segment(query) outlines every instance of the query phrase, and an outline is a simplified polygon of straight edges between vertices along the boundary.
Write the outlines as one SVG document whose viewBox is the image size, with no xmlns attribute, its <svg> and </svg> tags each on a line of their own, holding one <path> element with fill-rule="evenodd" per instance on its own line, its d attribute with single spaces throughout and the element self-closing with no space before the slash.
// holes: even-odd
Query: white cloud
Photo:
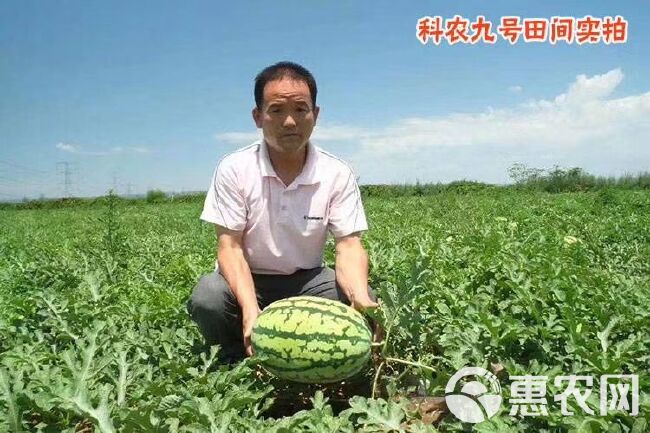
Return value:
<svg viewBox="0 0 650 433">
<path fill-rule="evenodd" d="M 102 156 L 122 154 L 131 154 L 135 153 L 140 154 L 146 154 L 151 152 L 147 147 L 126 147 L 118 146 L 110 148 L 108 151 L 94 151 L 82 150 L 86 147 L 73 144 L 65 143 L 60 143 L 56 144 L 56 148 L 65 152 L 88 156 Z"/>
<path fill-rule="evenodd" d="M 358 137 L 364 148 L 384 153 L 415 151 L 422 148 L 441 147 L 479 146 L 483 145 L 542 146 L 552 148 L 559 146 L 574 146 L 621 135 L 631 127 L 648 127 L 646 119 L 650 118 L 650 92 L 616 99 L 607 99 L 624 78 L 619 68 L 604 74 L 588 78 L 584 75 L 579 75 L 566 93 L 560 94 L 551 101 L 544 100 L 534 101 L 512 108 L 494 110 L 490 109 L 476 113 L 452 114 L 440 117 L 403 119 L 371 136 L 362 135 Z"/>
<path fill-rule="evenodd" d="M 74 153 L 78 152 L 77 151 L 77 147 L 71 144 L 68 144 L 60 142 L 55 147 L 65 152 Z"/>
<path fill-rule="evenodd" d="M 513 93 L 520 93 L 523 91 L 523 87 L 518 85 L 514 85 L 509 87 L 508 90 Z"/>
<path fill-rule="evenodd" d="M 219 133 L 214 135 L 214 139 L 225 142 L 229 144 L 238 144 L 245 145 L 257 140 L 262 137 L 261 129 L 256 132 L 233 132 Z"/>
<path fill-rule="evenodd" d="M 313 133 L 313 139 L 316 141 L 332 141 L 353 140 L 357 140 L 361 138 L 369 138 L 373 136 L 373 132 L 362 128 L 354 127 L 344 125 L 328 124 L 327 123 L 316 126 Z"/>
<path fill-rule="evenodd" d="M 591 76 L 578 75 L 565 92 L 549 99 L 533 100 L 511 107 L 428 117 L 398 119 L 382 128 L 362 128 L 341 124 L 335 125 L 319 124 L 313 135 L 314 142 L 321 142 L 353 163 L 362 176 L 375 182 L 383 181 L 448 180 L 472 178 L 490 181 L 506 181 L 507 166 L 517 161 L 539 166 L 554 164 L 578 165 L 605 175 L 650 168 L 650 152 L 646 144 L 650 129 L 650 92 L 615 98 L 611 96 L 625 77 L 620 69 L 614 69 L 604 74 Z M 251 138 L 253 134 L 243 133 L 218 134 L 222 138 Z"/>
<path fill-rule="evenodd" d="M 583 74 L 577 76 L 575 81 L 570 87 L 567 93 L 559 95 L 555 99 L 555 104 L 573 104 L 577 105 L 592 101 L 597 101 L 609 96 L 621 82 L 623 79 L 623 72 L 618 68 L 601 75 L 596 75 L 590 78 Z"/>
<path fill-rule="evenodd" d="M 353 139 L 357 139 L 360 137 L 373 135 L 369 132 L 361 128 L 350 127 L 345 125 L 335 125 L 318 123 L 314 129 L 312 137 L 315 141 L 337 141 Z M 214 135 L 214 138 L 219 141 L 230 144 L 242 145 L 243 146 L 262 138 L 262 132 L 259 128 L 256 132 L 234 132 L 218 133 Z"/>
</svg>

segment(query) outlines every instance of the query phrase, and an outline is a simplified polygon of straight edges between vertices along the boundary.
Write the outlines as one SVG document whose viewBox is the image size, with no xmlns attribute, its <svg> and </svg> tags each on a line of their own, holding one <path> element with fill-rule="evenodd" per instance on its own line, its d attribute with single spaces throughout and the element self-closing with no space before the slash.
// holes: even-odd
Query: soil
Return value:
<svg viewBox="0 0 650 433">
<path fill-rule="evenodd" d="M 371 398 L 374 375 L 374 369 L 363 374 L 359 374 L 345 381 L 331 384 L 303 384 L 285 381 L 272 377 L 267 373 L 260 371 L 260 379 L 272 383 L 275 389 L 271 395 L 274 399 L 274 403 L 263 415 L 269 418 L 279 418 L 292 415 L 302 410 L 308 410 L 313 407 L 310 399 L 316 391 L 321 390 L 332 408 L 335 415 L 350 407 L 348 401 L 352 397 L 357 395 Z M 395 400 L 402 396 L 409 400 L 408 411 L 425 423 L 437 425 L 449 412 L 444 397 L 439 397 L 416 395 L 395 396 Z M 377 397 L 388 399 L 387 390 L 383 387 L 379 387 Z"/>
<path fill-rule="evenodd" d="M 304 384 L 272 378 L 268 373 L 262 373 L 260 379 L 271 383 L 275 388 L 270 396 L 274 398 L 274 403 L 263 415 L 272 418 L 279 418 L 292 415 L 302 410 L 310 410 L 313 406 L 310 399 L 320 389 L 323 393 L 324 397 L 328 399 L 328 403 L 332 408 L 335 415 L 350 407 L 347 400 L 356 395 L 370 397 L 372 393 L 372 385 L 373 377 L 366 374 L 359 374 L 345 381 L 329 384 Z"/>
</svg>

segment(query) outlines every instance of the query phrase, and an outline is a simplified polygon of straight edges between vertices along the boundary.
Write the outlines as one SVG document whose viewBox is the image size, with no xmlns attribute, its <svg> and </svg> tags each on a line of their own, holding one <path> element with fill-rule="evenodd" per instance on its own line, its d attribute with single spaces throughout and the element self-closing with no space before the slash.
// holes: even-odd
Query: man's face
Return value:
<svg viewBox="0 0 650 433">
<path fill-rule="evenodd" d="M 310 137 L 319 113 L 319 107 L 313 107 L 309 88 L 306 82 L 287 78 L 268 82 L 264 87 L 263 98 L 263 105 L 261 109 L 253 108 L 253 117 L 258 128 L 262 128 L 266 140 L 270 147 L 279 152 L 286 153 L 294 152 L 306 144 Z"/>
</svg>

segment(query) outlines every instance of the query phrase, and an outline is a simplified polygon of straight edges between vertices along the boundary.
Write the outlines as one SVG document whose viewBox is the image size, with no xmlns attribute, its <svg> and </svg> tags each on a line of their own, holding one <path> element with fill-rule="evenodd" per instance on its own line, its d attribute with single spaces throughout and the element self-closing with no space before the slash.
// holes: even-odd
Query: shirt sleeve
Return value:
<svg viewBox="0 0 650 433">
<path fill-rule="evenodd" d="M 244 198 L 238 186 L 235 168 L 222 161 L 215 170 L 209 189 L 208 189 L 202 213 L 200 217 L 201 220 L 222 226 L 230 230 L 237 231 L 241 231 L 245 228 L 246 222 L 246 206 Z"/>
<path fill-rule="evenodd" d="M 336 185 L 333 198 L 330 204 L 328 228 L 335 238 L 343 237 L 355 232 L 366 231 L 368 228 L 365 213 L 361 199 L 361 195 L 352 171 L 348 170 L 349 172 L 347 176 L 341 176 L 341 182 Z"/>
</svg>

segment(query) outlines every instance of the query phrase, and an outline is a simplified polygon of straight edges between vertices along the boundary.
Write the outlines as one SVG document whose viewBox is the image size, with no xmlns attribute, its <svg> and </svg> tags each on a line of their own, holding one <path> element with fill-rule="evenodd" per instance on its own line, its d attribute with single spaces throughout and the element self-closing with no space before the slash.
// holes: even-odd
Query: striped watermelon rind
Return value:
<svg viewBox="0 0 650 433">
<path fill-rule="evenodd" d="M 297 296 L 276 301 L 266 307 L 258 317 L 251 335 L 251 344 L 263 367 L 273 374 L 283 379 L 305 383 L 327 383 L 341 381 L 359 372 L 366 364 L 370 357 L 372 344 L 372 333 L 365 318 L 354 309 L 338 301 L 310 296 Z"/>
</svg>

